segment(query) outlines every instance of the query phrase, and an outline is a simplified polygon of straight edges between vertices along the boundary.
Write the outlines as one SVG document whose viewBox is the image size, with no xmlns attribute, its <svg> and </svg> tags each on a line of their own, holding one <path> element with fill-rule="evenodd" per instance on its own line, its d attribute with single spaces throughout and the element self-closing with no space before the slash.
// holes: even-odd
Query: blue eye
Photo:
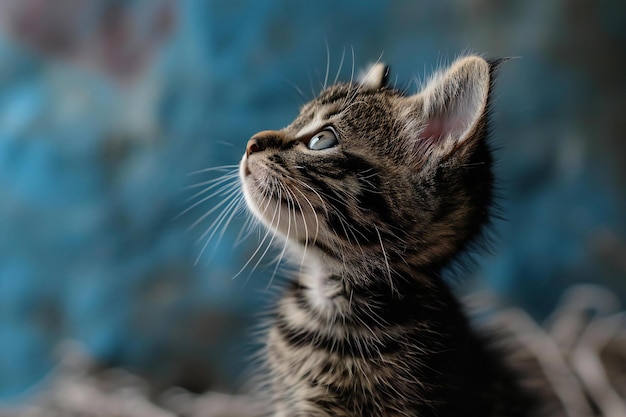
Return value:
<svg viewBox="0 0 626 417">
<path fill-rule="evenodd" d="M 308 143 L 307 147 L 312 150 L 321 150 L 330 148 L 336 146 L 338 142 L 335 132 L 330 127 L 321 131 L 312 137 Z"/>
</svg>

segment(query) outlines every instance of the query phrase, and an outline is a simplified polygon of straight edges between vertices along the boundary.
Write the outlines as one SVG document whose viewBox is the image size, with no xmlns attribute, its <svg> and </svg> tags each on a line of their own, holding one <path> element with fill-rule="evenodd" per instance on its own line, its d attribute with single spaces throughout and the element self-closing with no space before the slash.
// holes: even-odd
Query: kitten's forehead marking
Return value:
<svg viewBox="0 0 626 417">
<path fill-rule="evenodd" d="M 301 137 L 315 134 L 316 133 L 323 128 L 327 121 L 322 112 L 316 112 L 314 118 L 310 121 L 297 132 L 296 136 Z"/>
</svg>

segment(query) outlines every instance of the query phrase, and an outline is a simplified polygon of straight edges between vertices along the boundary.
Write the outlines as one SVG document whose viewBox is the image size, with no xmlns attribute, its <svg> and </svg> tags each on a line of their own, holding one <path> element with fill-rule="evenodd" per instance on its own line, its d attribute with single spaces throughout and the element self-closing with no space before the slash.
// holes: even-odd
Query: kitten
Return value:
<svg viewBox="0 0 626 417">
<path fill-rule="evenodd" d="M 333 85 L 304 107 L 293 123 L 279 131 L 263 131 L 250 138 L 240 164 L 239 173 L 247 206 L 266 227 L 282 236 L 299 271 L 277 306 L 274 321 L 267 334 L 266 357 L 276 417 L 451 416 L 530 416 L 530 402 L 496 352 L 469 327 L 468 319 L 441 274 L 479 235 L 489 219 L 492 196 L 492 160 L 487 141 L 490 95 L 496 63 L 472 56 L 459 59 L 446 70 L 435 74 L 418 94 L 410 95 L 387 86 L 388 67 L 378 62 L 357 82 Z"/>
</svg>

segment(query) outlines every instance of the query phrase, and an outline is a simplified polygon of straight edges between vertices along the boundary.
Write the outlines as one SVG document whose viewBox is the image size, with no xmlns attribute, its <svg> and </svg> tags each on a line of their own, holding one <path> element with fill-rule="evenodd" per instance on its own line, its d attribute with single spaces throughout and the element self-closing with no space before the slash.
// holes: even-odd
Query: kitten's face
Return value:
<svg viewBox="0 0 626 417">
<path fill-rule="evenodd" d="M 410 96 L 384 86 L 387 69 L 379 63 L 360 83 L 333 85 L 304 107 L 294 122 L 282 130 L 260 132 L 249 141 L 240 166 L 240 174 L 247 203 L 255 215 L 269 228 L 277 231 L 290 241 L 330 262 L 390 265 L 399 263 L 424 265 L 444 262 L 484 223 L 491 190 L 490 159 L 484 140 L 484 116 L 489 88 L 489 66 L 483 59 L 473 57 L 460 60 L 447 72 L 430 82 L 422 93 Z"/>
</svg>

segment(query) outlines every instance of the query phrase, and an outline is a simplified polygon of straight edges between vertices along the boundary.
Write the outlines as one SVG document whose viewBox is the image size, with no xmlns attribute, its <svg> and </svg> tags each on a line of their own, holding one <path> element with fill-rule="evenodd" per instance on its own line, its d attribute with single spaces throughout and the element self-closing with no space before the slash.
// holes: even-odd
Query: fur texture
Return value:
<svg viewBox="0 0 626 417">
<path fill-rule="evenodd" d="M 412 95 L 385 86 L 389 68 L 379 63 L 363 74 L 360 81 L 331 86 L 303 108 L 294 123 L 279 131 L 264 131 L 251 138 L 239 167 L 246 203 L 258 219 L 283 237 L 299 272 L 277 306 L 274 321 L 267 334 L 267 358 L 276 417 L 451 416 L 528 416 L 530 402 L 500 359 L 471 328 L 461 307 L 440 274 L 478 236 L 489 218 L 492 195 L 492 159 L 487 142 L 490 95 L 496 63 L 475 56 L 458 59 L 448 70 L 435 74 L 419 93 Z"/>
</svg>

